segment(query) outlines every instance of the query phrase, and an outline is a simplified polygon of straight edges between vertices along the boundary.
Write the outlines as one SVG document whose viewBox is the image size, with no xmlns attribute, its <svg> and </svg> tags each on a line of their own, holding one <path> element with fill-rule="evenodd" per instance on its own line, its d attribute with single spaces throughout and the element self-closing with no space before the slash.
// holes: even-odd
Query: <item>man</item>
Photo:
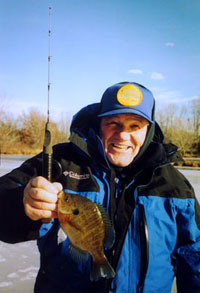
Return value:
<svg viewBox="0 0 200 293">
<path fill-rule="evenodd" d="M 12 243 L 34 239 L 38 239 L 38 245 L 41 256 L 41 264 L 35 286 L 35 293 L 58 292 L 106 292 L 129 293 L 141 292 L 154 293 L 158 292 L 167 293 L 171 292 L 172 283 L 175 275 L 177 280 L 178 292 L 200 292 L 200 209 L 191 186 L 184 176 L 175 169 L 171 163 L 178 158 L 177 149 L 174 145 L 164 145 L 162 132 L 154 118 L 154 110 L 155 102 L 152 93 L 144 87 L 136 83 L 123 82 L 109 87 L 105 92 L 100 103 L 93 104 L 84 108 L 74 117 L 71 127 L 70 143 L 55 145 L 53 159 L 61 164 L 60 174 L 55 173 L 55 182 L 51 183 L 42 177 L 42 158 L 41 154 L 27 161 L 20 167 L 0 178 L 1 217 L 0 226 L 0 240 Z M 57 219 L 57 193 L 63 189 L 67 192 L 75 193 L 88 198 L 104 206 L 109 214 L 115 229 L 116 237 L 113 248 L 105 252 L 116 272 L 115 278 L 110 280 L 102 279 L 98 282 L 91 282 L 89 278 L 90 268 L 90 260 L 83 263 L 77 263 L 72 259 L 69 249 L 69 238 L 58 245 L 57 238 L 59 224 Z"/>
</svg>

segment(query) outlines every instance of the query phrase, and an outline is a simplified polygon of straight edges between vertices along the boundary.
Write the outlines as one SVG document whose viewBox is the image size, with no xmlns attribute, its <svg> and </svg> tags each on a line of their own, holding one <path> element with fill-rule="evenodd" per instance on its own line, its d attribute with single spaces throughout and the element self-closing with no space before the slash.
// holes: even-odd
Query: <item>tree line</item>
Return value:
<svg viewBox="0 0 200 293">
<path fill-rule="evenodd" d="M 158 111 L 156 118 L 160 125 L 163 131 L 165 137 L 165 141 L 168 141 L 173 143 L 179 147 L 179 150 L 183 156 L 193 156 L 195 157 L 200 156 L 200 97 L 187 103 L 187 105 L 181 106 L 177 106 L 177 104 L 171 104 L 162 110 Z"/>
<path fill-rule="evenodd" d="M 46 116 L 42 114 L 36 109 L 30 109 L 28 113 L 24 113 L 15 118 L 3 109 L 0 104 L 0 152 L 8 154 L 34 154 L 42 151 L 44 140 L 44 132 L 46 120 Z M 170 141 L 179 147 L 179 150 L 183 156 L 200 156 L 200 98 L 198 98 L 189 103 L 187 106 L 177 106 L 177 104 L 171 104 L 156 112 L 156 119 L 162 128 L 166 141 Z M 58 122 L 51 122 L 52 143 L 54 144 L 67 141 L 69 136 L 70 118 L 62 116 Z"/>
<path fill-rule="evenodd" d="M 35 154 L 41 152 L 43 148 L 44 140 L 45 125 L 47 120 L 46 116 L 42 114 L 36 109 L 30 109 L 28 113 L 24 113 L 15 118 L 10 114 L 0 109 L 0 148 L 1 153 L 8 154 Z M 64 142 L 68 140 L 69 132 L 69 117 L 61 117 L 59 123 L 50 122 L 51 133 L 52 137 L 52 144 L 55 144 L 59 142 Z"/>
</svg>

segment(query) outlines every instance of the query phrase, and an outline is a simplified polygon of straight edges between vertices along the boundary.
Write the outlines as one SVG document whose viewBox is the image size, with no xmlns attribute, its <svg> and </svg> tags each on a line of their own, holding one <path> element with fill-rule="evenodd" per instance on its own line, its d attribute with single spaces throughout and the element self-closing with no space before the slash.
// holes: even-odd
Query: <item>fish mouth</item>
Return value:
<svg viewBox="0 0 200 293">
<path fill-rule="evenodd" d="M 60 213 L 65 217 L 61 220 L 60 218 L 60 222 L 64 224 L 66 224 L 70 226 L 79 231 L 81 231 L 82 230 L 80 225 L 79 225 L 72 220 L 73 215 L 71 215 L 73 214 L 68 212 L 68 213 L 65 212 L 64 214 L 61 210 Z"/>
</svg>

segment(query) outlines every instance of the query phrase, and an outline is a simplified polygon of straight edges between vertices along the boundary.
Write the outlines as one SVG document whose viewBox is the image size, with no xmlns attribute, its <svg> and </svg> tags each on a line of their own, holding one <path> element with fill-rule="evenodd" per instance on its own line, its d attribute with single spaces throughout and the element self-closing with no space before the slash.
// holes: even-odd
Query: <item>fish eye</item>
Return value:
<svg viewBox="0 0 200 293">
<path fill-rule="evenodd" d="M 74 209 L 73 212 L 74 215 L 78 215 L 79 214 L 79 210 L 78 209 Z"/>
<path fill-rule="evenodd" d="M 69 198 L 66 194 L 64 201 L 65 199 L 65 202 L 68 202 L 69 200 Z"/>
</svg>

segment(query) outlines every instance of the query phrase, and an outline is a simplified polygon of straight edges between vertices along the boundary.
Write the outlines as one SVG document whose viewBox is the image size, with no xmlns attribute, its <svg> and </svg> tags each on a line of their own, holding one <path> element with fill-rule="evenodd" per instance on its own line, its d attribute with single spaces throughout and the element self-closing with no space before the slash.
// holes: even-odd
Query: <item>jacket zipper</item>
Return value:
<svg viewBox="0 0 200 293">
<path fill-rule="evenodd" d="M 141 204 L 139 204 L 139 225 L 140 237 L 141 257 L 140 277 L 139 282 L 137 288 L 137 293 L 143 293 L 144 288 L 144 284 L 147 272 L 149 260 L 149 239 L 148 230 L 145 213 L 144 208 L 145 207 Z"/>
</svg>

